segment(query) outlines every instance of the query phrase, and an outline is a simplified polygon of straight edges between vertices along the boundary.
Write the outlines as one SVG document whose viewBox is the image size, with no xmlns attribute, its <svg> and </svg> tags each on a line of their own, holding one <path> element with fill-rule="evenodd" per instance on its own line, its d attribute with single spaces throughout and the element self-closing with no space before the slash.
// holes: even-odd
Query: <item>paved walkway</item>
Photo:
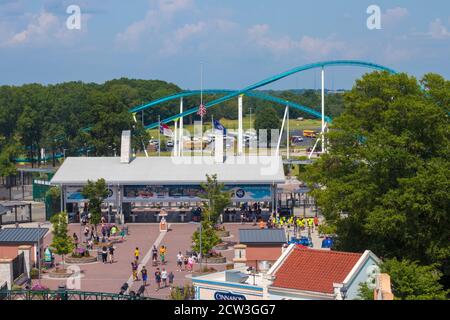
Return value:
<svg viewBox="0 0 450 320">
<path fill-rule="evenodd" d="M 134 259 L 134 248 L 139 247 L 142 257 L 140 263 L 139 272 L 144 264 L 148 271 L 147 289 L 144 294 L 153 298 L 167 299 L 170 294 L 170 287 L 164 288 L 157 291 L 154 276 L 157 267 L 152 266 L 151 255 L 151 250 L 154 244 L 158 249 L 162 245 L 167 247 L 166 262 L 165 266 L 158 265 L 161 271 L 163 266 L 169 274 L 170 270 L 175 274 L 174 286 L 183 286 L 191 283 L 190 272 L 186 271 L 177 271 L 176 256 L 180 250 L 184 255 L 186 251 L 191 251 L 193 233 L 198 226 L 194 224 L 183 224 L 171 223 L 169 227 L 169 231 L 165 233 L 160 233 L 158 224 L 128 224 L 130 235 L 126 237 L 126 241 L 115 245 L 115 262 L 111 264 L 104 264 L 100 262 L 80 266 L 83 274 L 80 281 L 80 290 L 87 291 L 96 291 L 118 293 L 121 287 L 126 281 L 129 285 L 129 290 L 137 291 L 142 284 L 140 272 L 138 281 L 133 281 L 132 276 L 131 263 Z M 239 242 L 239 229 L 253 229 L 258 227 L 250 223 L 231 223 L 225 224 L 226 230 L 230 231 L 232 236 L 222 239 L 230 245 L 229 249 L 221 252 L 223 256 L 227 258 L 227 263 L 231 263 L 234 255 L 233 245 Z M 57 289 L 58 285 L 67 284 L 65 279 L 44 279 L 40 282 L 53 289 Z M 80 229 L 79 223 L 69 225 L 70 234 L 77 233 L 79 237 Z M 321 241 L 316 231 L 312 235 L 315 248 L 320 248 Z M 225 270 L 227 264 L 208 264 L 209 267 L 219 271 Z M 51 232 L 44 238 L 44 245 L 49 245 L 51 241 Z M 198 270 L 199 266 L 195 265 L 193 269 Z M 57 257 L 57 263 L 61 258 Z"/>
</svg>

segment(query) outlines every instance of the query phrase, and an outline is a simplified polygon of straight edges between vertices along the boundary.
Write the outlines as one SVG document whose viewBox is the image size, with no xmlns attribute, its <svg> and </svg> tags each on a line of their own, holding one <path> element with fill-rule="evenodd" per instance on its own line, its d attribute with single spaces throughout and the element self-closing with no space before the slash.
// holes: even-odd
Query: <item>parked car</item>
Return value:
<svg viewBox="0 0 450 320">
<path fill-rule="evenodd" d="M 295 136 L 291 137 L 291 144 L 296 145 L 297 145 L 304 141 L 304 138 L 301 136 Z"/>
<path fill-rule="evenodd" d="M 174 145 L 174 141 L 172 140 L 168 140 L 166 144 L 167 147 L 173 147 Z"/>
</svg>

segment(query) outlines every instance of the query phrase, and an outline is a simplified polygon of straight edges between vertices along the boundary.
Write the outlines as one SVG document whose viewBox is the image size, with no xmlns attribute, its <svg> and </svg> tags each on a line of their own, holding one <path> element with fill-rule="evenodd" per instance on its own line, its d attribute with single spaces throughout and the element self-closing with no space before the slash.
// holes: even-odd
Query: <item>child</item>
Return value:
<svg viewBox="0 0 450 320">
<path fill-rule="evenodd" d="M 171 271 L 168 276 L 170 289 L 172 290 L 173 286 L 174 275 L 172 271 Z"/>
</svg>

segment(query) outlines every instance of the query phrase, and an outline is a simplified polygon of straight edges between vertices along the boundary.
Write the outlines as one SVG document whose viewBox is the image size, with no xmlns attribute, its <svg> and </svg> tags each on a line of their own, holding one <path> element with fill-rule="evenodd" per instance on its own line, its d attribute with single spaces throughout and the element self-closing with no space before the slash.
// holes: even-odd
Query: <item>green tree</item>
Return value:
<svg viewBox="0 0 450 320">
<path fill-rule="evenodd" d="M 361 282 L 363 283 L 360 283 L 358 291 L 358 299 L 361 300 L 374 300 L 374 289 L 370 288 L 368 284 L 365 282 Z"/>
<path fill-rule="evenodd" d="M 16 166 L 14 160 L 18 155 L 18 144 L 13 140 L 8 142 L 0 137 L 0 176 L 6 177 L 7 181 L 7 187 L 9 191 L 10 197 L 11 198 L 12 178 L 17 175 L 17 171 Z"/>
<path fill-rule="evenodd" d="M 201 255 L 204 256 L 208 254 L 213 248 L 215 246 L 221 242 L 221 239 L 217 235 L 216 231 L 214 228 L 213 224 L 207 221 L 202 221 L 201 246 L 202 250 L 201 251 Z M 200 233 L 199 229 L 194 232 L 192 238 L 193 244 L 192 249 L 196 252 L 200 252 Z"/>
<path fill-rule="evenodd" d="M 101 221 L 102 214 L 101 211 L 101 206 L 104 200 L 108 197 L 109 191 L 107 187 L 105 179 L 100 179 L 95 182 L 94 181 L 90 181 L 84 186 L 82 190 L 82 194 L 89 202 L 88 210 L 91 215 L 90 222 L 93 225 L 97 228 L 97 226 Z"/>
<path fill-rule="evenodd" d="M 420 265 L 416 262 L 412 262 L 408 260 L 402 260 L 400 261 L 394 258 L 386 261 L 381 265 L 381 272 L 389 274 L 391 278 L 392 291 L 395 299 L 402 300 L 443 300 L 447 299 L 448 291 L 444 290 L 442 284 L 439 283 L 442 273 L 437 269 L 435 265 L 423 266 Z"/>
<path fill-rule="evenodd" d="M 66 212 L 61 212 L 54 215 L 50 220 L 52 223 L 52 232 L 53 236 L 51 246 L 55 251 L 54 252 L 62 257 L 62 264 L 64 270 L 64 256 L 70 253 L 74 250 L 74 245 L 73 240 L 68 234 L 67 220 L 67 216 Z"/>
<path fill-rule="evenodd" d="M 339 250 L 359 252 L 368 249 L 386 258 L 408 259 L 426 265 L 438 264 L 445 275 L 449 276 L 450 241 L 450 199 L 448 191 L 450 187 L 449 136 L 450 132 L 447 112 L 438 102 L 443 93 L 441 79 L 430 81 L 430 76 L 425 76 L 426 92 L 416 79 L 405 74 L 391 75 L 385 72 L 374 72 L 357 81 L 352 90 L 345 94 L 344 112 L 334 120 L 329 135 L 329 153 L 320 157 L 300 178 L 305 180 L 312 189 L 312 193 L 325 216 L 327 224 L 336 228 L 337 240 L 335 244 Z"/>
<path fill-rule="evenodd" d="M 224 209 L 231 204 L 231 192 L 223 191 L 224 187 L 224 183 L 219 183 L 217 179 L 217 174 L 211 175 L 213 176 L 208 175 L 206 176 L 207 180 L 206 183 L 201 183 L 204 193 L 200 195 L 200 196 L 208 201 L 204 203 L 204 209 L 203 214 L 207 220 L 216 223 L 221 213 L 223 213 Z"/>
<path fill-rule="evenodd" d="M 270 107 L 265 107 L 261 108 L 258 108 L 255 115 L 254 126 L 259 135 L 259 130 L 267 130 L 267 142 L 271 142 L 272 137 L 271 132 L 272 129 L 276 129 L 280 130 L 281 126 L 281 121 L 277 113 L 274 108 Z"/>
</svg>

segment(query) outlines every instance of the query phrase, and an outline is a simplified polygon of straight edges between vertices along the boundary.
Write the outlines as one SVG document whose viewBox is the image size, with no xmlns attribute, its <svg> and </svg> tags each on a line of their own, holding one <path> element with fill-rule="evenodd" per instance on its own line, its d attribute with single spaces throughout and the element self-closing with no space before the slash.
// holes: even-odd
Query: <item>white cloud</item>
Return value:
<svg viewBox="0 0 450 320">
<path fill-rule="evenodd" d="M 390 25 L 408 16 L 409 15 L 409 11 L 405 8 L 400 7 L 396 7 L 396 8 L 387 9 L 382 15 L 382 24 L 385 24 Z"/>
<path fill-rule="evenodd" d="M 126 30 L 116 35 L 116 41 L 120 46 L 124 45 L 132 49 L 138 47 L 141 39 L 149 35 L 156 35 L 159 29 L 159 27 L 171 20 L 175 14 L 184 10 L 191 8 L 193 4 L 193 0 L 158 0 L 156 3 L 156 8 L 149 10 L 143 19 L 135 22 L 126 28 Z"/>
<path fill-rule="evenodd" d="M 66 17 L 59 17 L 47 11 L 42 11 L 35 14 L 26 13 L 21 16 L 13 23 L 5 23 L 0 26 L 0 47 L 9 48 L 24 46 L 48 46 L 54 44 L 58 44 L 69 45 L 74 44 L 76 39 L 87 32 L 87 21 L 90 15 L 84 14 L 81 17 L 82 21 L 81 30 L 67 30 L 65 22 Z M 18 28 L 18 24 L 24 25 Z"/>
<path fill-rule="evenodd" d="M 199 22 L 194 24 L 187 24 L 182 27 L 175 32 L 175 38 L 178 42 L 182 42 L 186 40 L 192 36 L 200 33 L 205 29 L 206 23 L 202 21 Z"/>
<path fill-rule="evenodd" d="M 332 36 L 324 39 L 308 36 L 304 36 L 299 40 L 295 40 L 288 36 L 284 36 L 276 38 L 269 35 L 270 27 L 266 24 L 258 24 L 260 25 L 255 25 L 248 29 L 248 35 L 251 41 L 252 41 L 258 45 L 271 51 L 276 55 L 285 54 L 298 49 L 301 52 L 307 57 L 316 57 L 318 56 L 323 57 L 327 56 L 336 51 L 342 52 L 345 48 L 345 42 L 334 40 Z"/>
<path fill-rule="evenodd" d="M 445 39 L 450 37 L 450 31 L 445 27 L 440 19 L 435 20 L 429 24 L 429 30 L 428 35 L 432 37 L 434 39 Z"/>
<path fill-rule="evenodd" d="M 21 44 L 29 43 L 31 41 L 42 41 L 48 38 L 49 34 L 58 27 L 58 18 L 52 14 L 47 12 L 42 12 L 31 19 L 31 21 L 25 29 L 13 35 L 7 42 L 9 45 L 14 46 Z"/>
</svg>

